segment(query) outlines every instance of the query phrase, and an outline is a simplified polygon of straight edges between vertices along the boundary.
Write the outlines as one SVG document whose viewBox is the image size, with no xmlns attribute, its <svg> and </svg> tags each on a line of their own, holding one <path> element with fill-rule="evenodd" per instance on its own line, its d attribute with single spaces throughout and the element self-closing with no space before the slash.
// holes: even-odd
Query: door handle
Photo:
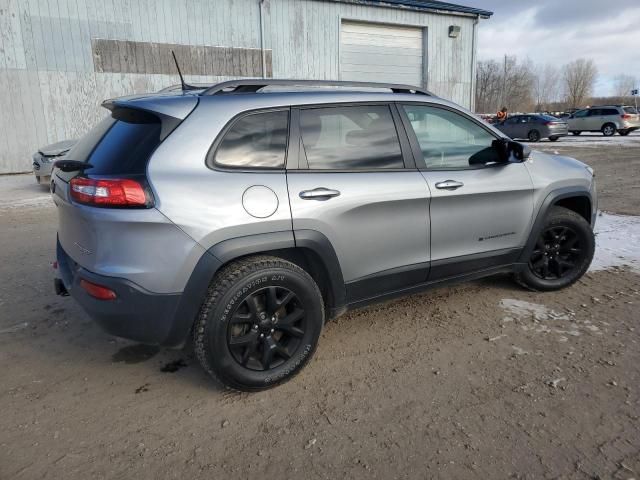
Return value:
<svg viewBox="0 0 640 480">
<path fill-rule="evenodd" d="M 340 195 L 340 191 L 332 189 L 328 189 L 323 187 L 319 187 L 311 190 L 304 190 L 299 193 L 300 198 L 304 200 L 327 200 L 333 197 L 336 197 Z"/>
<path fill-rule="evenodd" d="M 461 182 L 450 180 L 445 180 L 447 181 L 440 182 L 435 184 L 435 187 L 439 189 L 450 190 L 455 190 L 465 185 Z"/>
</svg>

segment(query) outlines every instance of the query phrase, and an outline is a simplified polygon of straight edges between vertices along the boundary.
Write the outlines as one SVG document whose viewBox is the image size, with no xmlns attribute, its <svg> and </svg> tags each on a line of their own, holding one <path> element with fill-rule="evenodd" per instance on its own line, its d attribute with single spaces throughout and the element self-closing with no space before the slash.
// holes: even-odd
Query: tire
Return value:
<svg viewBox="0 0 640 480">
<path fill-rule="evenodd" d="M 590 225 L 584 218 L 575 212 L 562 207 L 552 207 L 549 212 L 527 264 L 522 271 L 516 274 L 516 279 L 523 287 L 536 291 L 552 291 L 565 288 L 576 282 L 586 273 L 593 258 L 595 247 L 595 237 Z M 545 264 L 547 271 L 545 276 Z"/>
<path fill-rule="evenodd" d="M 575 136 L 578 136 L 583 132 L 579 131 L 571 131 L 571 134 Z"/>
<path fill-rule="evenodd" d="M 559 137 L 553 136 L 554 137 L 549 137 L 549 139 L 551 142 L 555 142 L 559 140 Z"/>
<path fill-rule="evenodd" d="M 194 327 L 194 348 L 202 367 L 213 377 L 228 387 L 243 391 L 257 391 L 267 389 L 286 382 L 298 373 L 310 359 L 315 351 L 324 321 L 324 302 L 318 287 L 308 273 L 293 263 L 275 257 L 255 256 L 230 264 L 217 274 L 209 288 Z"/>
<path fill-rule="evenodd" d="M 534 143 L 539 141 L 541 137 L 539 131 L 535 130 L 531 130 L 528 134 L 528 139 L 530 142 L 534 142 Z"/>
<path fill-rule="evenodd" d="M 626 136 L 630 134 L 632 132 L 629 130 L 619 130 L 618 133 L 622 136 Z"/>
<path fill-rule="evenodd" d="M 615 135 L 616 131 L 616 129 L 615 125 L 611 123 L 604 124 L 601 130 L 603 134 L 605 137 L 609 137 Z"/>
</svg>

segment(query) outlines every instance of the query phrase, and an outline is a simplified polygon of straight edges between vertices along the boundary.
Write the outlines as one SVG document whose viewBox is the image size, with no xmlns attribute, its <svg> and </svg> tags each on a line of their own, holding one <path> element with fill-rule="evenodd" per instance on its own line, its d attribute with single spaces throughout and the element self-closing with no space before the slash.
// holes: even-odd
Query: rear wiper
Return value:
<svg viewBox="0 0 640 480">
<path fill-rule="evenodd" d="M 53 163 L 53 167 L 59 169 L 64 172 L 84 171 L 85 169 L 94 168 L 90 163 L 81 161 L 73 160 L 59 160 Z"/>
</svg>

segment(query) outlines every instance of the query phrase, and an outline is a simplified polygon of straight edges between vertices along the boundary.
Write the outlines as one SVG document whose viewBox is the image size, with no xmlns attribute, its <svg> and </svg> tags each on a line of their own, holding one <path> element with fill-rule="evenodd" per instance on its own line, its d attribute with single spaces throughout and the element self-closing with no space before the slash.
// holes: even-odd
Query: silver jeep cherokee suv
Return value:
<svg viewBox="0 0 640 480">
<path fill-rule="evenodd" d="M 202 89 L 113 99 L 102 104 L 112 113 L 81 140 L 62 161 L 56 163 L 51 187 L 59 215 L 56 292 L 69 294 L 109 333 L 146 343 L 179 348 L 192 337 L 201 366 L 228 386 L 247 391 L 269 388 L 293 377 L 311 358 L 325 322 L 355 307 L 449 283 L 509 272 L 525 287 L 545 291 L 568 287 L 584 274 L 593 258 L 596 197 L 593 171 L 578 160 L 529 150 L 455 104 L 410 86 L 337 82 L 239 80 Z"/>
</svg>

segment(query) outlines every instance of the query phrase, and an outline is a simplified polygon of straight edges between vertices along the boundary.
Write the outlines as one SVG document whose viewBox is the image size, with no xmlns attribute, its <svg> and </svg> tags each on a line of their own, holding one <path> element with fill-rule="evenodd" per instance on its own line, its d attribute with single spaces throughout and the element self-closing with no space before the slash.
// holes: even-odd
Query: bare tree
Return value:
<svg viewBox="0 0 640 480">
<path fill-rule="evenodd" d="M 590 59 L 578 59 L 565 65 L 563 75 L 566 91 L 566 99 L 569 106 L 575 108 L 583 105 L 584 101 L 591 96 L 598 72 L 594 62 Z"/>
<path fill-rule="evenodd" d="M 518 61 L 517 57 L 513 56 L 511 57 L 506 57 L 505 80 L 505 85 L 503 103 L 512 111 L 527 111 L 531 109 L 533 105 L 532 93 L 534 80 L 533 69 L 531 63 L 528 59 L 522 62 Z"/>
<path fill-rule="evenodd" d="M 534 75 L 533 90 L 536 110 L 541 111 L 547 110 L 550 104 L 558 100 L 561 92 L 561 77 L 559 69 L 555 66 L 550 64 L 536 66 Z"/>
<path fill-rule="evenodd" d="M 519 62 L 517 57 L 505 56 L 503 61 L 499 62 L 495 60 L 482 61 L 478 63 L 477 70 L 476 95 L 476 111 L 487 113 L 494 112 L 504 106 L 513 111 L 524 111 L 530 108 L 533 102 L 531 95 L 534 78 L 533 71 L 529 61 Z"/>
<path fill-rule="evenodd" d="M 613 96 L 620 97 L 627 97 L 631 96 L 631 91 L 637 87 L 637 79 L 630 75 L 624 74 L 620 74 L 614 78 Z"/>
<path fill-rule="evenodd" d="M 501 65 L 497 62 L 492 60 L 478 62 L 477 69 L 476 96 L 476 111 L 488 113 L 495 111 L 500 100 L 502 81 Z"/>
</svg>

